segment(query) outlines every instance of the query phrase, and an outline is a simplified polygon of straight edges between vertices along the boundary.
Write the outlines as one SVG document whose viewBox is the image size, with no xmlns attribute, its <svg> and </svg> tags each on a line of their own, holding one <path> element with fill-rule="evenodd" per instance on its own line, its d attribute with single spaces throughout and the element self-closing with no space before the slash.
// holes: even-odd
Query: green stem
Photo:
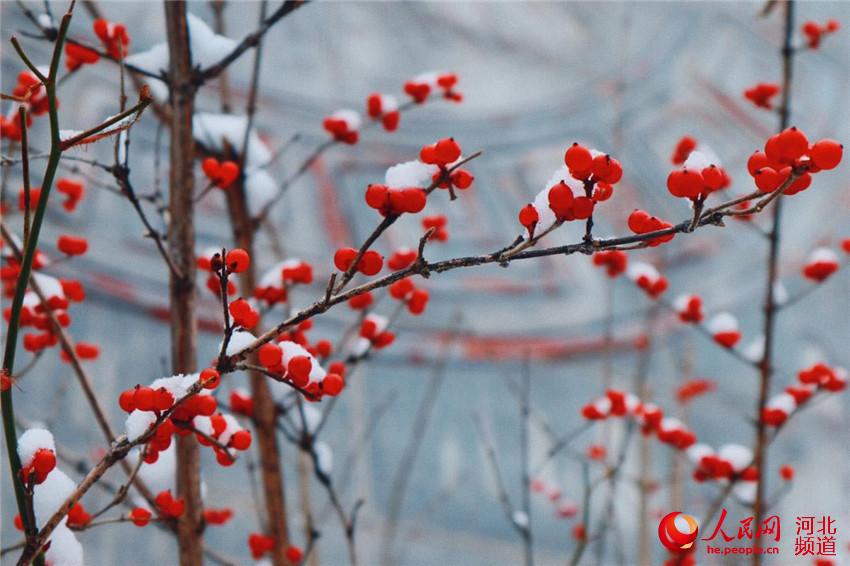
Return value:
<svg viewBox="0 0 850 566">
<path fill-rule="evenodd" d="M 12 304 L 3 361 L 2 373 L 11 377 L 13 373 L 22 305 L 32 270 L 33 262 L 49 195 L 60 160 L 61 152 L 55 82 L 65 36 L 71 19 L 70 10 L 63 18 L 54 48 L 49 77 L 44 83 L 48 99 L 51 137 L 51 147 L 42 185 L 42 190 L 32 222 L 31 230 L 23 255 Z M 0 401 L 4 433 L 18 511 L 24 523 L 25 532 L 37 532 L 37 528 L 27 511 L 26 491 L 20 473 L 22 465 L 18 454 L 12 391 L 11 387 L 0 393 Z M 38 555 L 35 560 L 36 564 L 43 564 L 43 555 Z"/>
</svg>

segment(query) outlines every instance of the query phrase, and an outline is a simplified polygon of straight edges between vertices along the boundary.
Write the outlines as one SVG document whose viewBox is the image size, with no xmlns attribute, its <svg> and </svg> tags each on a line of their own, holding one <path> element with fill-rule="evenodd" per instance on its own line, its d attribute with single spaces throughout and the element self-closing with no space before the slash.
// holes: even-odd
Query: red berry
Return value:
<svg viewBox="0 0 850 566">
<path fill-rule="evenodd" d="M 474 176 L 467 171 L 463 169 L 458 169 L 452 173 L 450 179 L 452 184 L 459 189 L 464 190 L 471 186 L 471 185 L 474 180 Z"/>
<path fill-rule="evenodd" d="M 154 410 L 155 404 L 155 393 L 151 388 L 145 387 L 139 387 L 135 390 L 134 401 L 137 410 L 144 411 L 150 411 Z"/>
<path fill-rule="evenodd" d="M 804 133 L 795 127 L 790 127 L 779 134 L 779 150 L 783 158 L 788 161 L 793 161 L 805 154 L 809 146 L 808 140 Z"/>
<path fill-rule="evenodd" d="M 564 220 L 571 210 L 573 204 L 574 198 L 571 188 L 562 181 L 558 184 L 550 188 L 548 194 L 548 198 L 549 206 L 559 220 Z"/>
<path fill-rule="evenodd" d="M 520 224 L 530 231 L 531 233 L 539 220 L 539 214 L 536 208 L 532 204 L 528 204 L 521 209 L 518 216 Z"/>
<path fill-rule="evenodd" d="M 782 183 L 783 177 L 772 168 L 768 167 L 764 167 L 755 172 L 754 179 L 755 183 L 759 190 L 766 193 L 775 191 Z"/>
<path fill-rule="evenodd" d="M 333 373 L 328 373 L 322 382 L 322 389 L 325 394 L 335 396 L 339 394 L 344 387 L 344 380 L 340 375 Z"/>
<path fill-rule="evenodd" d="M 287 372 L 294 383 L 300 387 L 302 387 L 308 383 L 312 369 L 312 362 L 309 357 L 301 355 L 293 357 L 287 364 Z"/>
<path fill-rule="evenodd" d="M 455 161 L 460 158 L 462 151 L 460 145 L 452 138 L 447 138 L 437 141 L 434 147 L 436 160 L 438 164 L 447 165 Z"/>
<path fill-rule="evenodd" d="M 275 344 L 267 343 L 260 347 L 258 351 L 258 359 L 262 366 L 270 369 L 279 366 L 282 360 L 282 351 L 280 347 Z"/>
<path fill-rule="evenodd" d="M 344 272 L 348 270 L 356 257 L 358 252 L 353 248 L 341 248 L 334 254 L 334 264 L 338 270 Z"/>
<path fill-rule="evenodd" d="M 417 213 L 421 211 L 425 208 L 427 199 L 425 191 L 419 188 L 411 187 L 413 188 L 407 188 L 400 191 L 402 208 L 401 212 L 413 213 Z"/>
<path fill-rule="evenodd" d="M 287 560 L 293 564 L 298 564 L 302 561 L 303 557 L 303 551 L 299 547 L 295 546 L 288 546 L 285 553 Z"/>
<path fill-rule="evenodd" d="M 755 176 L 757 171 L 762 168 L 770 165 L 770 162 L 767 157 L 763 153 L 759 151 L 755 151 L 748 160 L 747 165 L 748 170 L 751 176 Z"/>
<path fill-rule="evenodd" d="M 211 390 L 215 389 L 220 385 L 221 379 L 220 375 L 218 371 L 212 368 L 207 368 L 202 370 L 200 374 L 200 380 L 202 383 L 204 388 Z"/>
<path fill-rule="evenodd" d="M 590 170 L 593 159 L 593 156 L 587 148 L 575 142 L 565 152 L 564 160 L 567 167 L 572 171 L 580 172 Z"/>
<path fill-rule="evenodd" d="M 382 210 L 388 205 L 388 187 L 384 185 L 374 184 L 370 184 L 367 188 L 365 195 L 365 199 L 369 207 L 378 210 Z"/>
<path fill-rule="evenodd" d="M 252 438 L 251 434 L 249 430 L 241 430 L 234 433 L 231 437 L 229 444 L 232 447 L 237 450 L 243 451 L 248 449 L 251 444 Z"/>
<path fill-rule="evenodd" d="M 242 298 L 240 298 L 230 303 L 229 308 L 229 312 L 234 319 L 240 319 L 250 315 L 253 311 L 253 309 L 248 301 Z"/>
<path fill-rule="evenodd" d="M 637 234 L 644 233 L 647 229 L 648 222 L 650 221 L 651 217 L 646 211 L 635 209 L 630 215 L 628 219 L 628 226 L 631 231 Z"/>
<path fill-rule="evenodd" d="M 63 253 L 70 256 L 77 256 L 82 255 L 88 250 L 88 243 L 85 238 L 67 235 L 61 235 L 57 241 L 57 248 Z"/>
<path fill-rule="evenodd" d="M 841 162 L 843 151 L 843 145 L 831 139 L 824 139 L 817 142 L 810 148 L 809 153 L 813 163 L 820 169 L 827 170 L 835 168 Z"/>
<path fill-rule="evenodd" d="M 380 272 L 383 266 L 383 257 L 377 252 L 373 250 L 369 250 L 364 253 L 359 262 L 358 267 L 359 271 L 365 275 L 372 276 Z"/>
<path fill-rule="evenodd" d="M 130 389 L 122 392 L 119 397 L 119 405 L 122 410 L 129 413 L 136 409 L 134 398 L 135 396 L 135 390 Z"/>
<path fill-rule="evenodd" d="M 151 512 L 146 509 L 140 507 L 136 507 L 130 511 L 129 516 L 134 525 L 138 527 L 142 527 L 146 526 L 149 522 L 151 518 Z"/>
<path fill-rule="evenodd" d="M 240 273 L 246 270 L 250 264 L 250 258 L 248 253 L 244 249 L 238 248 L 228 252 L 226 256 L 226 265 L 233 273 Z"/>
</svg>

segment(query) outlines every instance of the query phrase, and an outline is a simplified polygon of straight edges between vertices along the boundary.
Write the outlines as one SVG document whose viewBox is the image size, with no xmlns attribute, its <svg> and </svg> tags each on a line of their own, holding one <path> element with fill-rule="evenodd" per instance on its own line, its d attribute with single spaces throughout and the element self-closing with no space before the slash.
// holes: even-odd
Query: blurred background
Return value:
<svg viewBox="0 0 850 566">
<path fill-rule="evenodd" d="M 398 132 L 365 131 L 358 146 L 334 146 L 317 161 L 273 210 L 274 239 L 264 231 L 256 261 L 271 267 L 281 252 L 314 263 L 317 283 L 293 295 L 294 306 L 305 306 L 322 294 L 335 248 L 360 244 L 378 221 L 362 200 L 366 183 L 382 180 L 387 166 L 415 158 L 421 146 L 451 134 L 469 151 L 485 152 L 469 166 L 476 183 L 454 203 L 441 191 L 430 198 L 426 214 L 446 214 L 450 239 L 428 246 L 429 260 L 489 252 L 509 244 L 521 231 L 515 213 L 543 188 L 571 142 L 580 141 L 619 158 L 626 172 L 612 199 L 596 208 L 596 235 L 625 235 L 627 213 L 638 206 L 674 222 L 688 217 L 691 209 L 664 188 L 674 145 L 686 133 L 714 150 L 733 179 L 730 195 L 752 191 L 745 159 L 777 128 L 778 116 L 748 104 L 741 92 L 757 82 L 780 82 L 781 14 L 760 18 L 762 3 L 615 3 L 320 2 L 300 8 L 266 35 L 255 128 L 272 150 L 284 149 L 269 173 L 282 181 L 326 138 L 321 119 L 343 106 L 363 111 L 367 94 L 377 90 L 403 98 L 402 84 L 424 70 L 456 71 L 463 104 L 436 100 L 403 114 Z M 520 416 L 516 390 L 526 357 L 530 358 L 532 420 L 530 446 L 532 469 L 538 469 L 555 435 L 567 435 L 581 425 L 580 406 L 602 393 L 606 374 L 616 386 L 630 390 L 642 357 L 652 397 L 667 413 L 676 414 L 675 388 L 687 378 L 714 379 L 717 390 L 693 402 L 688 422 L 702 442 L 752 444 L 758 377 L 753 370 L 662 309 L 648 328 L 649 299 L 623 277 L 612 284 L 587 256 L 571 256 L 449 272 L 423 283 L 433 297 L 424 316 L 399 319 L 396 344 L 370 358 L 344 393 L 322 436 L 334 453 L 334 473 L 348 506 L 364 498 L 357 533 L 362 564 L 378 564 L 394 478 L 411 444 L 418 444 L 396 531 L 395 563 L 411 565 L 520 563 L 521 541 L 500 507 L 494 476 L 475 426 L 475 413 L 492 436 L 506 488 L 515 505 L 520 503 Z M 99 344 L 102 354 L 89 368 L 117 426 L 124 418 L 115 400 L 120 391 L 168 373 L 167 271 L 128 202 L 94 183 L 114 184 L 109 176 L 84 166 L 76 174 L 88 179 L 86 197 L 76 214 L 50 209 L 42 239 L 48 256 L 59 233 L 85 234 L 91 241 L 89 254 L 50 271 L 83 280 L 90 299 L 72 310 L 74 338 Z M 775 508 L 784 523 L 782 563 L 794 563 L 793 524 L 796 515 L 830 515 L 837 519 L 839 556 L 849 556 L 850 424 L 846 391 L 802 413 L 770 449 L 768 494 L 779 490 L 778 466 L 794 464 L 798 480 Z M 709 313 L 728 310 L 740 318 L 744 349 L 759 338 L 766 255 L 765 217 L 749 225 L 734 221 L 629 257 L 658 264 L 670 281 L 669 299 L 686 292 L 700 293 Z M 780 315 L 775 391 L 815 360 L 848 366 L 850 279 L 842 272 Z M 791 120 L 813 138 L 850 139 L 850 37 L 844 29 L 796 57 Z M 817 176 L 811 189 L 790 199 L 784 211 L 781 278 L 791 296 L 808 286 L 798 273 L 811 249 L 850 237 L 847 165 Z M 48 424 L 62 446 L 93 459 L 104 446 L 69 368 L 50 350 L 21 384 L 15 409 L 28 420 Z M 208 505 L 237 509 L 237 521 L 207 530 L 210 547 L 250 564 L 245 538 L 257 529 L 246 462 L 221 469 L 205 451 L 204 478 Z M 171 564 L 176 556 L 174 538 L 158 530 L 111 525 L 80 534 L 89 564 Z M 105 61 L 76 73 L 60 86 L 62 129 L 84 129 L 117 112 L 119 69 Z M 639 521 L 635 481 L 638 443 L 631 443 L 614 507 L 617 529 L 603 545 L 591 543 L 582 563 L 636 563 Z M 655 535 L 658 517 L 676 509 L 700 516 L 717 489 L 686 480 L 680 510 L 670 503 L 671 449 L 651 442 L 651 476 L 659 486 L 649 499 L 649 530 L 654 564 L 664 555 Z M 574 549 L 573 519 L 560 518 L 546 496 L 533 495 L 531 518 L 538 564 L 565 564 Z M 157 2 L 97 2 L 105 17 L 128 25 L 131 55 L 164 40 L 163 10 Z M 149 112 L 131 131 L 131 176 L 139 193 L 155 186 L 157 119 Z M 312 485 L 312 496 L 322 534 L 317 553 L 322 564 L 347 564 L 344 536 L 320 485 Z M 230 232 L 223 200 L 217 190 L 198 205 L 198 250 L 230 245 Z M 2 88 L 10 93 L 22 66 L 7 43 L 11 35 L 34 28 L 14 2 L 2 2 Z M 582 503 L 581 459 L 561 454 L 540 474 L 563 490 L 563 500 Z M 201 290 L 199 360 L 211 359 L 219 350 L 219 308 L 212 294 Z M 283 441 L 293 542 L 304 541 L 294 447 Z M 239 39 L 257 26 L 259 3 L 227 2 L 225 35 Z M 377 248 L 387 256 L 399 246 L 414 246 L 423 230 L 417 217 L 398 221 Z M 806 1 L 797 7 L 798 21 L 836 19 L 850 25 L 850 4 Z M 242 114 L 251 80 L 251 54 L 231 66 L 233 112 Z M 312 337 L 336 339 L 356 315 L 343 306 L 317 319 Z M 16 541 L 11 490 L 3 464 L 2 546 Z M 579 456 L 604 437 L 599 426 L 577 436 L 571 445 Z M 70 33 L 92 40 L 91 17 L 79 6 Z M 217 82 L 200 92 L 199 110 L 219 112 Z M 75 154 L 111 163 L 112 144 L 101 142 Z M 584 227 L 567 225 L 546 240 L 552 244 L 578 241 Z M 23 39 L 36 64 L 47 63 L 50 45 L 42 41 Z M 593 495 L 590 531 L 598 522 L 607 499 L 603 487 Z M 10 169 L 5 199 L 16 199 L 20 170 Z M 190 11 L 212 25 L 210 4 L 192 1 Z M 33 147 L 47 147 L 45 119 L 31 133 Z M 655 338 L 648 354 L 633 347 L 636 339 L 651 331 Z M 750 513 L 730 499 L 726 504 L 735 523 Z M 435 397 L 424 427 L 415 425 L 415 415 Z M 225 387 L 245 386 L 245 375 L 234 375 Z M 609 432 L 616 447 L 624 432 L 617 424 Z M 457 333 L 446 353 L 441 344 L 448 331 Z M 167 180 L 167 142 L 159 152 Z M 92 491 L 90 509 L 107 500 Z M 35 12 L 44 11 L 40 2 L 24 2 Z M 8 220 L 19 231 L 19 216 Z"/>
</svg>

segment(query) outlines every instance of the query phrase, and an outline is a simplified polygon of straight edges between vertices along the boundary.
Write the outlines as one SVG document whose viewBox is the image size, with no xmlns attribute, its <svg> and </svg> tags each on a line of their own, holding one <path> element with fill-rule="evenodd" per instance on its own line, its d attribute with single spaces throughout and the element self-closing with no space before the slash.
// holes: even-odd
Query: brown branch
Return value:
<svg viewBox="0 0 850 566">
<path fill-rule="evenodd" d="M 225 368 L 241 360 L 295 325 L 325 312 L 334 306 L 354 297 L 373 290 L 386 287 L 406 277 L 417 274 L 427 277 L 434 273 L 441 273 L 461 268 L 497 263 L 503 265 L 520 260 L 557 255 L 591 254 L 603 250 L 641 249 L 649 246 L 653 240 L 662 236 L 686 233 L 691 223 L 691 218 L 669 228 L 641 234 L 576 243 L 548 248 L 527 250 L 506 258 L 503 254 L 511 248 L 503 248 L 488 254 L 461 257 L 429 263 L 420 258 L 407 268 L 357 286 L 342 293 L 335 294 L 327 301 L 324 297 L 261 335 L 254 341 L 238 352 L 230 356 Z M 723 219 L 731 214 L 728 209 L 738 203 L 759 197 L 768 198 L 764 193 L 757 191 L 721 204 L 703 212 L 697 228 L 708 226 L 724 226 Z M 794 180 L 790 178 L 777 191 L 782 191 Z"/>
<path fill-rule="evenodd" d="M 193 373 L 196 368 L 196 342 L 197 334 L 195 278 L 196 266 L 194 253 L 195 237 L 193 200 L 195 147 L 192 126 L 196 90 L 191 82 L 192 68 L 186 3 L 182 1 L 164 3 L 169 57 L 169 75 L 171 108 L 170 149 L 170 199 L 169 208 L 171 216 L 168 237 L 170 253 L 182 278 L 170 273 L 171 370 L 176 374 Z M 185 500 L 185 511 L 177 521 L 177 531 L 181 566 L 201 566 L 203 558 L 203 506 L 200 488 L 200 459 L 198 443 L 192 435 L 177 438 L 177 494 Z"/>
<path fill-rule="evenodd" d="M 781 221 L 781 199 L 773 209 L 773 223 L 768 238 L 767 278 L 765 292 L 763 332 L 764 338 L 764 349 L 760 365 L 760 382 L 756 412 L 755 465 L 758 475 L 753 511 L 755 524 L 760 526 L 764 510 L 766 461 L 767 455 L 767 428 L 762 415 L 770 394 L 771 379 L 774 371 L 773 364 L 773 354 L 778 312 L 775 294 L 779 260 Z M 783 4 L 784 12 L 784 39 L 781 51 L 783 75 L 781 96 L 779 130 L 785 130 L 789 122 L 793 67 L 794 0 L 789 0 Z M 762 558 L 758 553 L 753 553 L 752 566 L 759 566 Z M 761 545 L 761 536 L 756 536 L 753 542 L 754 547 Z"/>
<path fill-rule="evenodd" d="M 201 86 L 207 81 L 216 78 L 222 73 L 247 50 L 258 45 L 265 34 L 280 20 L 302 6 L 305 2 L 301 0 L 286 0 L 269 17 L 264 20 L 258 29 L 241 40 L 232 51 L 215 64 L 205 69 L 196 71 L 192 75 L 193 84 L 197 87 Z"/>
</svg>

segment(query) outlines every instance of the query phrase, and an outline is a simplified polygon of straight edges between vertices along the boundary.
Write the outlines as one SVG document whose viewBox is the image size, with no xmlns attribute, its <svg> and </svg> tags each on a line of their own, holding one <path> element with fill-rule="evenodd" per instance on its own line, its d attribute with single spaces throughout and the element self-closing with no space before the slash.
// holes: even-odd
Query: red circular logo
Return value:
<svg viewBox="0 0 850 566">
<path fill-rule="evenodd" d="M 696 520 L 689 515 L 679 512 L 672 512 L 661 519 L 658 530 L 659 538 L 662 544 L 669 550 L 676 553 L 684 553 L 692 550 L 698 535 L 698 526 Z"/>
</svg>

